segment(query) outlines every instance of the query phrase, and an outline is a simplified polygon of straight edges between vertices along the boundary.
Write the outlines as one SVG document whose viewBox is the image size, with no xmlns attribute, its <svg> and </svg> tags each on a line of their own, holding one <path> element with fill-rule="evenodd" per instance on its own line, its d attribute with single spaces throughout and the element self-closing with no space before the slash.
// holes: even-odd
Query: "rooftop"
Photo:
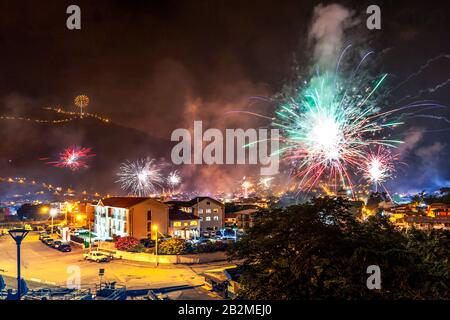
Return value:
<svg viewBox="0 0 450 320">
<path fill-rule="evenodd" d="M 209 200 L 216 203 L 216 204 L 223 205 L 221 202 L 215 199 L 210 197 L 205 196 L 203 197 L 196 197 L 188 201 L 183 201 L 173 200 L 164 202 L 165 204 L 177 206 L 182 207 L 192 207 L 199 202 L 203 201 L 204 200 Z"/>
<path fill-rule="evenodd" d="M 112 197 L 108 198 L 105 198 L 100 200 L 103 205 L 106 206 L 122 208 L 129 208 L 140 203 L 150 199 L 152 199 L 148 197 Z"/>
<path fill-rule="evenodd" d="M 185 220 L 199 220 L 199 217 L 191 213 L 188 213 L 176 210 L 169 210 L 169 220 L 176 220 L 180 221 Z"/>
</svg>

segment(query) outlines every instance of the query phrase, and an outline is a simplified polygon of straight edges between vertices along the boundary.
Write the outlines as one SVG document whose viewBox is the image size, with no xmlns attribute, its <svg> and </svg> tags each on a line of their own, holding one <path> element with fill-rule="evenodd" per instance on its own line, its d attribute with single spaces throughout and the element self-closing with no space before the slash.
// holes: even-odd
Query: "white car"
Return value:
<svg viewBox="0 0 450 320">
<path fill-rule="evenodd" d="M 111 256 L 104 253 L 105 252 L 97 251 L 93 251 L 83 254 L 85 260 L 97 262 L 108 262 L 111 260 Z"/>
</svg>

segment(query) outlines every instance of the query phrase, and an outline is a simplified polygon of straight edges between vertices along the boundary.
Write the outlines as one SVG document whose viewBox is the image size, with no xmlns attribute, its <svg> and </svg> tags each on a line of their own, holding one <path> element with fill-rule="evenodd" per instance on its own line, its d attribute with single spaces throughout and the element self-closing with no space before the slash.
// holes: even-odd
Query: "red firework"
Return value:
<svg viewBox="0 0 450 320">
<path fill-rule="evenodd" d="M 67 148 L 59 154 L 59 159 L 56 161 L 51 161 L 46 163 L 56 167 L 63 168 L 68 168 L 74 171 L 79 169 L 88 167 L 87 163 L 87 159 L 96 155 L 91 153 L 92 149 L 90 148 L 85 148 L 74 146 L 76 147 L 71 147 Z"/>
</svg>

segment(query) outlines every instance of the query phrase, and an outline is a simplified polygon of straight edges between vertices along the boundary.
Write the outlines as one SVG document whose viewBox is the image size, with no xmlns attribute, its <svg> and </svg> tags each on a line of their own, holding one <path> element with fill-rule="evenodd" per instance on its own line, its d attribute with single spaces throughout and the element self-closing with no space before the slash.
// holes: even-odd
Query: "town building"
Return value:
<svg viewBox="0 0 450 320">
<path fill-rule="evenodd" d="M 436 217 L 441 216 L 450 216 L 449 207 L 447 204 L 443 203 L 433 203 L 428 206 L 427 207 L 427 215 Z"/>
<path fill-rule="evenodd" d="M 155 225 L 160 234 L 168 234 L 169 222 L 169 210 L 168 206 L 151 198 L 145 197 L 111 197 L 109 198 L 101 199 L 95 207 L 95 216 L 94 231 L 97 237 L 103 240 L 108 239 L 112 239 L 114 235 L 122 237 L 125 236 L 132 236 L 138 239 L 155 238 L 155 231 L 152 229 Z"/>
<path fill-rule="evenodd" d="M 254 223 L 254 216 L 257 211 L 258 213 L 258 209 L 252 208 L 248 209 L 246 209 L 238 211 L 227 213 L 225 215 L 225 222 L 226 226 L 233 227 L 235 226 L 239 229 L 243 230 L 247 230 L 252 227 L 253 227 Z"/>
<path fill-rule="evenodd" d="M 196 238 L 200 236 L 200 218 L 191 213 L 184 212 L 174 209 L 169 209 L 169 235 L 175 238 L 189 239 Z"/>
<path fill-rule="evenodd" d="M 441 216 L 437 217 L 423 216 L 405 216 L 403 224 L 408 228 L 413 227 L 419 229 L 450 229 L 450 216 Z"/>
<path fill-rule="evenodd" d="M 168 205 L 175 210 L 178 210 L 182 212 L 189 213 L 199 217 L 200 225 L 200 232 L 215 231 L 219 230 L 224 227 L 225 213 L 225 208 L 223 204 L 219 201 L 210 197 L 197 197 L 189 201 L 168 201 L 164 203 Z"/>
</svg>

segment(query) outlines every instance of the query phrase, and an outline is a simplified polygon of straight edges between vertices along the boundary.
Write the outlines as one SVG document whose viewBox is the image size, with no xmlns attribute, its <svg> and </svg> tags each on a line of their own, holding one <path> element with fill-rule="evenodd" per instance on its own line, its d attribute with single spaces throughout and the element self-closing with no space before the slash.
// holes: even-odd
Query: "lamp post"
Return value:
<svg viewBox="0 0 450 320">
<path fill-rule="evenodd" d="M 156 266 L 157 268 L 159 264 L 158 257 L 158 229 L 157 225 L 155 225 L 151 228 L 155 231 L 156 239 L 155 247 L 156 261 Z"/>
<path fill-rule="evenodd" d="M 54 218 L 57 214 L 57 209 L 53 208 L 50 209 L 51 223 L 51 235 L 53 235 Z"/>
<path fill-rule="evenodd" d="M 91 224 L 91 220 L 89 219 L 88 225 L 89 231 L 89 252 L 91 252 L 91 235 L 92 233 L 91 228 L 92 228 Z"/>
<path fill-rule="evenodd" d="M 24 229 L 13 229 L 9 230 L 9 232 L 10 236 L 15 240 L 17 247 L 17 299 L 20 300 L 21 298 L 21 280 L 20 269 L 21 265 L 20 258 L 20 246 L 23 239 L 25 238 L 29 231 Z"/>
</svg>

